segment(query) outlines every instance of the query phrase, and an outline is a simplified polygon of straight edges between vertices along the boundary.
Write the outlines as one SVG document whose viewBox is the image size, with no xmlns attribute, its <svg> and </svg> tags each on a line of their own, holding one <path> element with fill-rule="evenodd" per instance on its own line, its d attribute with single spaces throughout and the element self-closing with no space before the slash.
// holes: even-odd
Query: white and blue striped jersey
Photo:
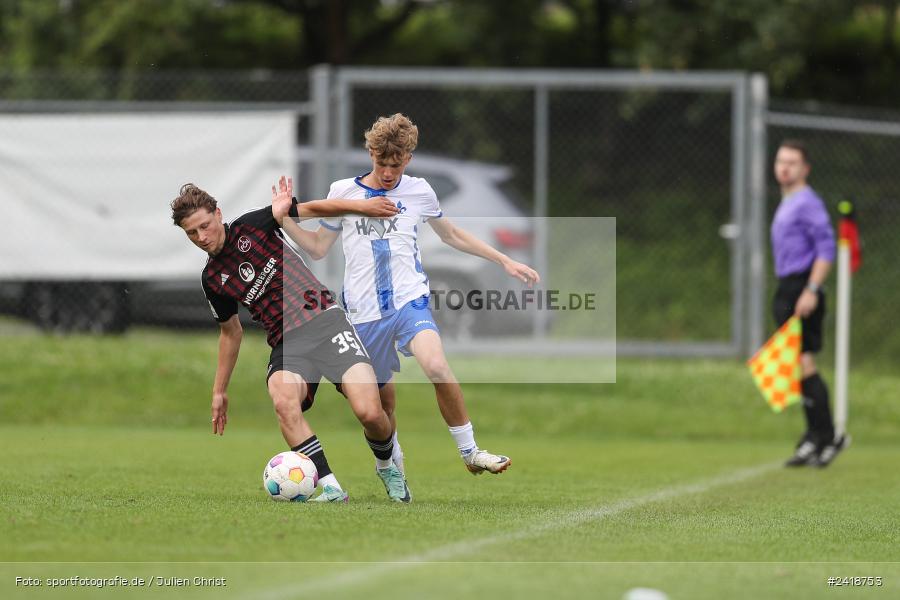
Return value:
<svg viewBox="0 0 900 600">
<path fill-rule="evenodd" d="M 345 268 L 342 301 L 353 324 L 373 321 L 390 315 L 410 301 L 429 294 L 428 278 L 423 269 L 417 241 L 418 226 L 429 219 L 443 216 L 435 192 L 425 179 L 404 175 L 392 190 L 371 189 L 361 182 L 363 176 L 336 181 L 330 187 L 328 198 L 366 199 L 375 196 L 385 196 L 397 205 L 400 211 L 395 217 L 380 219 L 351 214 L 319 220 L 322 226 L 335 231 L 340 230 L 345 258 Z"/>
</svg>

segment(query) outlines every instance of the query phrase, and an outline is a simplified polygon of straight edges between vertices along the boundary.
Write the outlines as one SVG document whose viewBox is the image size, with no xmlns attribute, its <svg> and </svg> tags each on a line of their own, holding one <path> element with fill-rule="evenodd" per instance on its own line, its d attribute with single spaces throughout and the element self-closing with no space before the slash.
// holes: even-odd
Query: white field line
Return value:
<svg viewBox="0 0 900 600">
<path fill-rule="evenodd" d="M 441 545 L 421 553 L 395 558 L 387 562 L 365 563 L 333 575 L 302 582 L 303 595 L 318 589 L 330 590 L 368 581 L 396 570 L 412 567 L 422 563 L 446 561 L 454 558 L 463 557 L 487 546 L 539 536 L 547 532 L 574 527 L 588 522 L 599 521 L 648 504 L 696 494 L 701 494 L 717 488 L 745 481 L 779 468 L 782 463 L 767 463 L 742 469 L 694 483 L 671 486 L 657 491 L 607 504 L 561 513 L 513 531 Z M 258 589 L 243 597 L 250 599 L 278 600 L 293 598 L 298 594 L 298 588 L 295 584 L 276 587 L 266 590 Z"/>
</svg>

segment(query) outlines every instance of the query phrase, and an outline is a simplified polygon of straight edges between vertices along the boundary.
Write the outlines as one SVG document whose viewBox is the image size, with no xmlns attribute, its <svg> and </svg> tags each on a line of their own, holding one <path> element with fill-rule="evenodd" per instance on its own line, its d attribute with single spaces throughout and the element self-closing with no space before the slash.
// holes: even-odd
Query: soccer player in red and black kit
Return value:
<svg viewBox="0 0 900 600">
<path fill-rule="evenodd" d="M 237 314 L 240 302 L 264 328 L 272 350 L 266 381 L 284 438 L 291 449 L 308 455 L 316 465 L 324 492 L 315 501 L 346 502 L 348 498 L 329 467 L 320 443 L 301 413 L 312 404 L 321 374 L 339 387 L 365 430 L 366 439 L 376 458 L 376 470 L 392 500 L 407 503 L 412 497 L 401 473 L 391 461 L 393 432 L 389 419 L 381 407 L 375 375 L 366 352 L 342 309 L 336 304 L 332 293 L 310 272 L 302 258 L 284 241 L 280 229 L 283 219 L 328 216 L 352 212 L 374 217 L 392 216 L 398 209 L 388 200 L 322 200 L 299 204 L 292 196 L 292 184 L 282 176 L 278 188 L 272 187 L 272 205 L 245 213 L 226 225 L 214 198 L 194 184 L 185 184 L 171 204 L 173 222 L 184 230 L 191 241 L 210 255 L 202 274 L 202 285 L 220 329 L 218 360 L 213 390 L 212 407 L 213 433 L 223 434 L 227 419 L 227 387 L 238 356 L 243 331 Z"/>
</svg>

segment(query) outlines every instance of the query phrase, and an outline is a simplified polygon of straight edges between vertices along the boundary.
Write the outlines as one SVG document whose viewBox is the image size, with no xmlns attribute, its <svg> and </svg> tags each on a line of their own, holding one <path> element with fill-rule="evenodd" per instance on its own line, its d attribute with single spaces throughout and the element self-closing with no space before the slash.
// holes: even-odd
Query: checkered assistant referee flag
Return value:
<svg viewBox="0 0 900 600">
<path fill-rule="evenodd" d="M 767 341 L 747 363 L 754 381 L 767 402 L 775 412 L 782 412 L 784 408 L 801 400 L 801 376 L 800 355 L 802 328 L 800 317 L 793 316 Z"/>
</svg>

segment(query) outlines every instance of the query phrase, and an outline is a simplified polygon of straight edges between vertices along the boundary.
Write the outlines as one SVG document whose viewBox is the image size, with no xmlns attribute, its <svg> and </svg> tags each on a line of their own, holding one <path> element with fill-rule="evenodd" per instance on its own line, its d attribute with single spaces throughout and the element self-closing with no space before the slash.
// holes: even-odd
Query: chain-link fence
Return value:
<svg viewBox="0 0 900 600">
<path fill-rule="evenodd" d="M 863 252 L 863 265 L 853 277 L 851 312 L 851 360 L 856 364 L 872 361 L 895 365 L 900 358 L 900 337 L 891 326 L 894 299 L 900 297 L 900 271 L 894 263 L 900 249 L 900 181 L 897 177 L 897 158 L 900 154 L 900 114 L 884 111 L 803 105 L 795 103 L 777 102 L 772 105 L 768 118 L 768 157 L 773 157 L 781 140 L 788 138 L 799 138 L 807 142 L 812 166 L 809 182 L 825 201 L 836 229 L 839 216 L 836 205 L 843 200 L 852 201 L 856 210 Z M 833 353 L 835 281 L 833 273 L 828 280 L 828 311 L 825 353 Z M 780 199 L 777 184 L 769 187 L 767 208 L 770 221 Z M 767 325 L 774 326 L 767 313 Z"/>
<path fill-rule="evenodd" d="M 143 102 L 176 103 L 194 102 L 199 103 L 245 103 L 300 102 L 308 100 L 310 85 L 307 72 L 249 71 L 143 71 L 131 73 L 80 69 L 70 72 L 51 70 L 33 70 L 25 74 L 0 72 L 0 105 L 4 110 L 19 109 L 33 110 L 50 106 L 74 109 L 87 107 L 90 101 L 133 103 Z M 112 107 L 105 103 L 103 107 L 106 111 Z"/>
<path fill-rule="evenodd" d="M 266 201 L 266 185 L 253 197 L 240 184 L 253 176 L 239 173 L 249 168 L 273 169 L 276 155 L 283 171 L 294 171 L 293 149 L 310 138 L 309 75 L 304 72 L 162 72 L 120 73 L 80 70 L 75 72 L 39 71 L 22 74 L 0 73 L 0 168 L 4 182 L 4 202 L 13 223 L 32 232 L 3 253 L 0 307 L 4 313 L 23 317 L 47 331 L 122 332 L 134 325 L 148 324 L 181 327 L 209 327 L 210 313 L 192 268 L 192 276 L 165 274 L 148 275 L 147 258 L 128 248 L 160 233 L 147 231 L 151 224 L 169 228 L 167 204 L 182 183 L 203 178 L 203 172 L 226 188 L 249 198 L 222 198 L 223 208 L 252 205 Z M 105 248 L 104 253 L 130 261 L 131 273 L 105 272 L 73 266 L 75 254 L 83 255 L 84 246 L 119 237 L 124 226 L 131 230 L 118 248 Z M 284 132 L 270 132 L 255 115 L 292 114 L 279 122 L 288 124 Z M 179 155 L 190 164 L 210 167 L 189 174 L 176 168 Z M 154 262 L 165 263 L 170 251 L 157 246 Z M 166 232 L 173 244 L 184 244 L 175 231 Z M 121 182 L 124 173 L 134 174 L 133 181 Z"/>
<path fill-rule="evenodd" d="M 749 125 L 753 110 L 748 77 L 742 74 L 668 74 L 320 68 L 310 73 L 248 72 L 177 72 L 114 74 L 103 72 L 0 74 L 0 117 L 68 114 L 75 116 L 133 113 L 225 114 L 283 111 L 294 113 L 292 168 L 303 198 L 324 198 L 329 181 L 369 170 L 362 134 L 376 117 L 403 111 L 420 127 L 420 144 L 408 173 L 427 177 L 450 218 L 537 219 L 528 231 L 499 225 L 487 233 L 487 241 L 543 270 L 579 272 L 579 261 L 589 265 L 596 248 L 587 229 L 577 236 L 555 233 L 547 218 L 616 218 L 616 334 L 619 353 L 744 354 L 752 337 L 752 254 L 769 255 L 762 233 L 754 243 L 751 234 L 769 225 L 753 218 L 750 157 L 754 150 Z M 830 126 L 777 116 L 797 109 L 776 104 L 769 116 L 766 176 L 777 140 L 789 135 L 807 138 L 813 153 L 812 183 L 833 207 L 839 199 L 853 199 L 859 207 L 866 262 L 854 285 L 853 356 L 897 354 L 900 341 L 884 333 L 884 311 L 900 277 L 889 265 L 897 186 L 890 170 L 900 137 L 891 129 L 857 119 L 829 120 Z M 55 330 L 122 331 L 133 324 L 209 327 L 209 312 L 195 279 L 30 279 L 19 277 L 0 282 L 1 308 Z M 537 340 L 573 341 L 558 319 L 537 316 L 526 328 Z M 463 340 L 481 337 L 486 331 L 460 312 L 440 317 Z M 341 257 L 335 254 L 313 268 L 331 286 L 340 287 Z M 433 285 L 463 286 L 466 274 L 442 265 L 431 272 Z M 15 148 L 5 148 L 0 169 L 28 178 Z M 180 181 L 155 173 L 173 189 L 158 202 L 173 196 Z M 775 188 L 769 184 L 768 217 L 776 205 Z M 4 203 L 33 202 L 33 198 L 7 198 Z M 26 256 L 7 255 L 3 261 L 28 261 Z"/>
<path fill-rule="evenodd" d="M 528 82 L 514 73 L 480 73 L 450 86 L 437 82 L 431 72 L 367 72 L 380 81 L 374 86 L 352 70 L 339 70 L 324 78 L 304 73 L 40 73 L 0 77 L 0 107 L 5 115 L 102 114 L 113 112 L 187 112 L 198 115 L 211 111 L 295 108 L 299 115 L 296 135 L 297 173 L 306 197 L 323 197 L 328 180 L 367 170 L 361 134 L 377 115 L 404 112 L 413 117 L 422 131 L 420 148 L 409 173 L 426 175 L 446 204 L 447 214 L 459 217 L 617 217 L 619 242 L 618 338 L 658 347 L 659 342 L 712 342 L 713 352 L 733 346 L 740 290 L 734 289 L 735 246 L 719 236 L 721 225 L 737 220 L 736 149 L 744 117 L 736 109 L 742 86 L 741 76 L 588 76 L 530 72 Z M 94 276 L 90 280 L 8 281 L 3 284 L 3 306 L 54 330 L 121 331 L 133 323 L 188 325 L 206 323 L 207 309 L 192 281 L 105 281 Z M 486 240 L 546 270 L 550 258 L 566 251 L 573 259 L 591 261 L 591 240 L 551 239 L 545 224 L 528 233 L 497 227 L 499 238 Z M 540 336 L 558 337 L 551 320 L 538 318 L 532 328 Z M 466 273 L 436 270 L 435 279 L 457 285 Z M 323 175 L 322 146 L 336 148 Z M 334 275 L 341 259 L 332 257 L 323 277 Z M 16 168 L 15 150 L 6 159 L 8 169 Z"/>
<path fill-rule="evenodd" d="M 400 111 L 413 116 L 420 129 L 419 151 L 431 160 L 460 161 L 502 169 L 505 175 L 490 186 L 521 214 L 540 217 L 615 217 L 617 225 L 617 332 L 619 353 L 737 354 L 744 327 L 744 245 L 734 234 L 749 229 L 743 207 L 746 177 L 747 81 L 741 74 L 655 76 L 643 74 L 454 71 L 429 73 L 404 70 L 347 69 L 336 72 L 335 141 L 346 157 L 362 146 L 362 134 L 376 116 Z M 547 268 L 547 256 L 567 251 L 571 261 L 591 260 L 591 240 L 543 237 L 537 232 L 535 243 L 536 266 Z M 448 204 L 447 215 L 463 212 Z M 416 158 L 408 169 L 415 174 Z"/>
</svg>

